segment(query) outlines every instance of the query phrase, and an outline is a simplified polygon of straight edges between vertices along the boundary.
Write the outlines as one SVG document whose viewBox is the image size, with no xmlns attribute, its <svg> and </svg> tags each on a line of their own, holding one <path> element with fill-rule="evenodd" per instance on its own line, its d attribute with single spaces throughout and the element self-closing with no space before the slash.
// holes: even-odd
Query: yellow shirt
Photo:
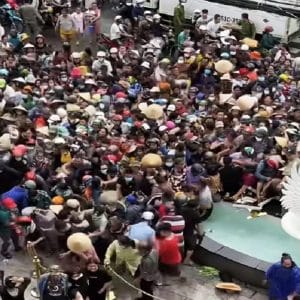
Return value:
<svg viewBox="0 0 300 300">
<path fill-rule="evenodd" d="M 130 247 L 125 247 L 121 246 L 117 240 L 116 240 L 110 244 L 107 250 L 105 255 L 104 264 L 111 264 L 111 259 L 114 255 L 116 258 L 116 266 L 121 266 L 119 265 L 125 264 L 127 269 L 131 274 L 133 277 L 140 264 L 141 260 L 141 256 L 139 254 L 137 250 Z"/>
</svg>

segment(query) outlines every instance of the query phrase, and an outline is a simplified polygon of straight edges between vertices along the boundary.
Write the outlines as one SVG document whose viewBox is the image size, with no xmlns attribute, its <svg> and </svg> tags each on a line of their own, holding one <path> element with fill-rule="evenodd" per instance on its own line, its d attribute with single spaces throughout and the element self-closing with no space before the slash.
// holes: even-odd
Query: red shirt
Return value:
<svg viewBox="0 0 300 300">
<path fill-rule="evenodd" d="M 178 239 L 173 233 L 170 237 L 166 238 L 161 238 L 157 239 L 157 245 L 160 261 L 162 263 L 168 265 L 175 265 L 181 263 L 182 258 L 181 255 L 179 248 L 178 241 Z"/>
</svg>

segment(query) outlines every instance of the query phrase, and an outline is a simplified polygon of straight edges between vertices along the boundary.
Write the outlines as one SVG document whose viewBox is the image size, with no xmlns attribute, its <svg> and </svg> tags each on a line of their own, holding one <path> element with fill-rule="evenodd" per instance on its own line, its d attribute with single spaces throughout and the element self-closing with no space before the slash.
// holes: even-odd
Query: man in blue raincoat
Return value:
<svg viewBox="0 0 300 300">
<path fill-rule="evenodd" d="M 289 254 L 283 253 L 280 262 L 274 264 L 267 270 L 266 275 L 267 280 L 269 285 L 269 300 L 287 300 L 289 296 L 299 294 L 300 288 L 300 269 L 296 265 Z"/>
</svg>

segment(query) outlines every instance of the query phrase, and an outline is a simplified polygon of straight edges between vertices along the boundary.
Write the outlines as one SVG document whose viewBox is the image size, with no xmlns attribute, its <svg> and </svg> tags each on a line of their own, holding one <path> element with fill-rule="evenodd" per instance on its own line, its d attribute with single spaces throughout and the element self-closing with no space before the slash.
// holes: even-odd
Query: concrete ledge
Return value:
<svg viewBox="0 0 300 300">
<path fill-rule="evenodd" d="M 263 281 L 265 278 L 265 271 L 269 268 L 270 264 L 262 260 L 249 256 L 230 248 L 224 246 L 216 242 L 208 237 L 204 237 L 201 245 L 198 245 L 194 252 L 193 259 L 196 263 L 209 266 L 214 267 L 222 272 L 228 273 L 232 277 L 249 284 L 260 287 L 266 287 L 263 285 Z"/>
</svg>

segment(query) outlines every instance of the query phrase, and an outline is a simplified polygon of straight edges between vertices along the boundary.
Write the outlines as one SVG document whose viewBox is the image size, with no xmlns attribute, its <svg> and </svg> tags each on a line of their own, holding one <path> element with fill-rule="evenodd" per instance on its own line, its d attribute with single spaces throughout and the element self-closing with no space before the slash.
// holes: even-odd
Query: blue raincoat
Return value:
<svg viewBox="0 0 300 300">
<path fill-rule="evenodd" d="M 287 268 L 283 267 L 281 263 L 279 262 L 274 264 L 267 270 L 266 275 L 269 285 L 269 295 L 270 299 L 275 300 L 286 300 L 288 296 L 292 294 L 296 291 L 297 293 L 300 289 L 300 269 L 297 267 Z"/>
</svg>

